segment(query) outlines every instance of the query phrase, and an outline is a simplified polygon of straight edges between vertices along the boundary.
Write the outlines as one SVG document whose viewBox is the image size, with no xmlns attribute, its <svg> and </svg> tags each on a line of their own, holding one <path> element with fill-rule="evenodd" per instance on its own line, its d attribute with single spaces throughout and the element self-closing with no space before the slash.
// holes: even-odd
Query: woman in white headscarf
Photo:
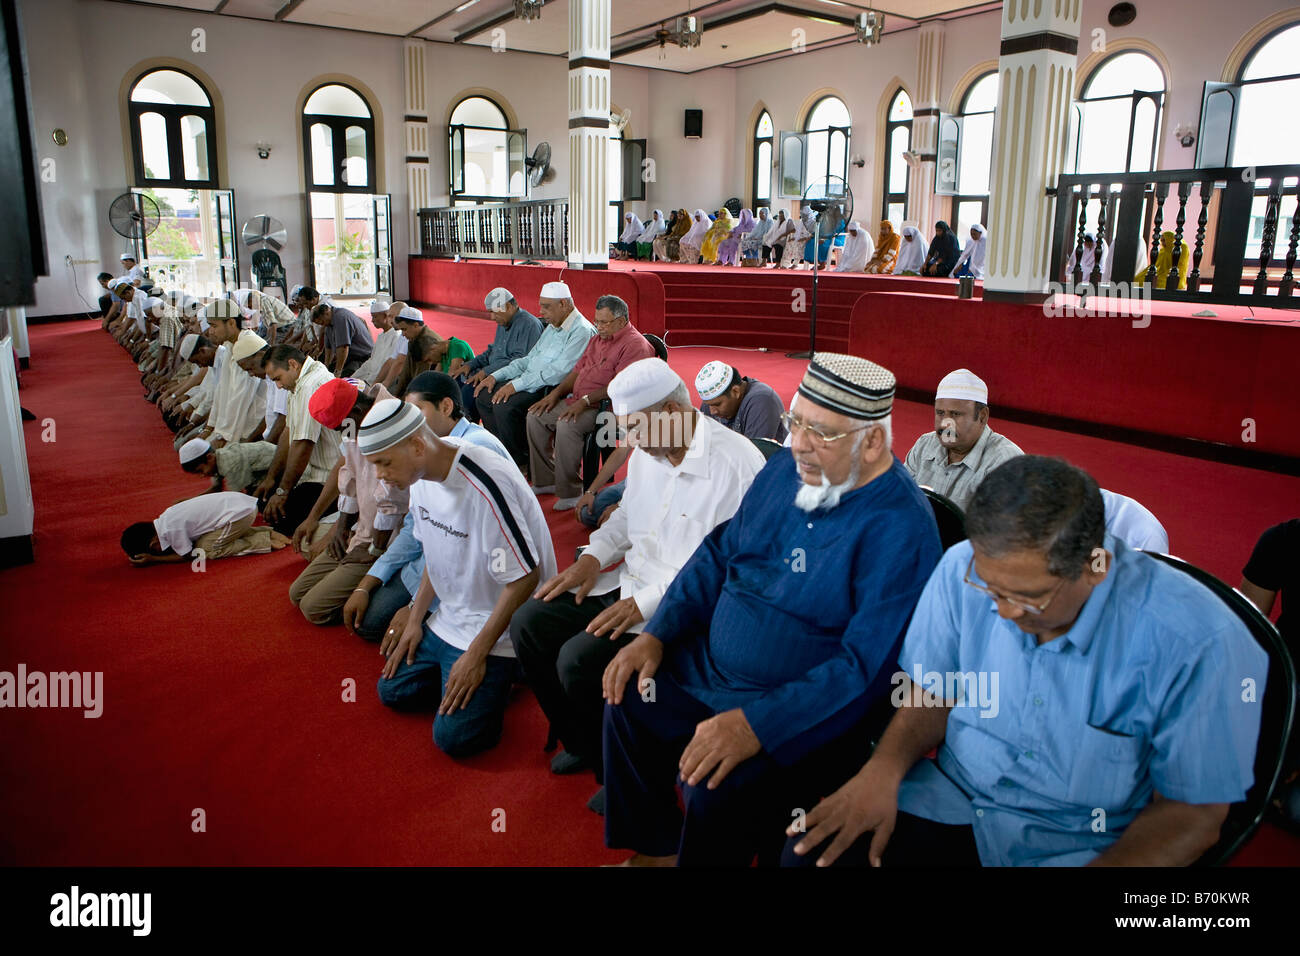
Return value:
<svg viewBox="0 0 1300 956">
<path fill-rule="evenodd" d="M 786 211 L 782 209 L 777 211 L 773 218 L 771 226 L 762 241 L 762 257 L 765 264 L 770 261 L 779 263 L 782 256 L 784 244 L 792 229 Z"/>
<path fill-rule="evenodd" d="M 704 237 L 712 226 L 712 222 L 704 209 L 696 209 L 693 216 L 691 227 L 679 242 L 679 262 L 694 264 L 699 262 Z"/>
<path fill-rule="evenodd" d="M 652 255 L 652 245 L 655 239 L 665 232 L 667 227 L 663 211 L 656 208 L 653 213 L 652 219 L 646 222 L 643 229 L 636 240 L 636 259 L 650 259 Z"/>
<path fill-rule="evenodd" d="M 763 244 L 766 236 L 772 227 L 773 222 L 769 216 L 767 207 L 759 207 L 757 213 L 752 230 L 742 238 L 740 250 L 742 264 L 753 265 L 763 258 Z"/>
<path fill-rule="evenodd" d="M 792 231 L 786 239 L 783 254 L 779 264 L 779 268 L 793 268 L 803 264 L 806 242 L 814 237 L 812 232 L 807 229 L 802 217 L 792 216 L 789 221 Z"/>
<path fill-rule="evenodd" d="M 1099 269 L 1101 282 L 1108 282 L 1110 278 L 1110 246 L 1105 246 L 1102 251 L 1100 267 L 1097 263 L 1097 242 L 1093 233 L 1085 233 L 1082 242 L 1082 255 L 1079 260 L 1083 284 L 1092 284 L 1091 275 L 1095 268 Z M 1077 249 L 1072 249 L 1065 269 L 1065 281 L 1073 284 L 1073 274 L 1075 267 Z"/>
<path fill-rule="evenodd" d="M 625 228 L 618 241 L 613 245 L 618 254 L 616 258 L 634 258 L 636 253 L 636 241 L 644 229 L 644 223 L 633 213 L 626 213 L 625 218 Z"/>
<path fill-rule="evenodd" d="M 950 277 L 972 276 L 978 279 L 984 279 L 985 271 L 987 239 L 987 231 L 984 225 L 977 223 L 970 228 L 970 237 L 967 241 L 960 257 L 950 273 Z"/>
<path fill-rule="evenodd" d="M 898 275 L 919 275 L 928 254 L 928 245 L 917 228 L 912 226 L 904 226 L 901 232 L 902 238 L 895 267 L 894 273 Z"/>
<path fill-rule="evenodd" d="M 862 273 L 874 250 L 874 244 L 869 234 L 858 220 L 849 224 L 844 245 L 839 257 L 839 262 L 833 271 Z"/>
</svg>

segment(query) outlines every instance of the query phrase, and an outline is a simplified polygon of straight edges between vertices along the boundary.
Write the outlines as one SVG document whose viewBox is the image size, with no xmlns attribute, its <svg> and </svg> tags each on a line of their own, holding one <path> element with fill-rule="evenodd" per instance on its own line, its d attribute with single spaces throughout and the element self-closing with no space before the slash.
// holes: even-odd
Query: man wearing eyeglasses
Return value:
<svg viewBox="0 0 1300 956">
<path fill-rule="evenodd" d="M 1090 476 L 1060 460 L 1022 455 L 992 472 L 976 491 L 965 520 L 969 540 L 950 547 L 924 590 L 899 657 L 894 716 L 865 767 L 807 815 L 804 834 L 790 831 L 784 862 L 791 864 L 924 865 L 1189 865 L 1217 841 L 1229 804 L 1243 799 L 1251 784 L 1268 659 L 1232 611 L 1202 585 L 1105 533 L 1102 496 Z M 975 702 L 972 687 L 998 687 L 1000 700 Z"/>
<path fill-rule="evenodd" d="M 1023 452 L 1016 444 L 989 427 L 988 388 L 984 381 L 966 369 L 958 369 L 945 376 L 937 387 L 934 408 L 934 430 L 921 436 L 906 456 L 905 465 L 919 485 L 931 488 L 950 499 L 964 511 L 984 477 L 1000 465 Z"/>
<path fill-rule="evenodd" d="M 889 684 L 906 624 L 941 551 L 934 516 L 924 496 L 891 452 L 889 419 L 896 380 L 888 370 L 856 356 L 816 353 L 785 422 L 792 433 L 791 449 L 776 452 L 755 479 L 735 515 L 708 534 L 674 579 L 644 630 L 612 659 L 603 678 L 607 845 L 636 852 L 626 865 L 748 866 L 757 852 L 762 863 L 777 861 L 781 828 L 859 766 L 882 706 L 888 708 Z M 685 813 L 677 807 L 676 784 L 681 779 Z"/>
</svg>

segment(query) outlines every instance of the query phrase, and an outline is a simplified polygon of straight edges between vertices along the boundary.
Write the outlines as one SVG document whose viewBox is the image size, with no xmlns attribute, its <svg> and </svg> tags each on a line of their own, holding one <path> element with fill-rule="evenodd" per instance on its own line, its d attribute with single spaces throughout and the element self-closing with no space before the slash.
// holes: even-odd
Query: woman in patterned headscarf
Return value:
<svg viewBox="0 0 1300 956">
<path fill-rule="evenodd" d="M 709 264 L 716 264 L 718 259 L 718 250 L 720 245 L 729 235 L 731 231 L 737 225 L 737 220 L 726 207 L 721 207 L 716 216 L 701 245 L 701 252 L 702 262 Z"/>
<path fill-rule="evenodd" d="M 891 221 L 886 219 L 881 221 L 879 234 L 874 254 L 864 269 L 865 273 L 882 274 L 893 274 L 901 240 L 900 235 L 894 231 Z"/>
<path fill-rule="evenodd" d="M 692 226 L 692 216 L 685 208 L 677 210 L 670 221 L 667 232 L 660 235 L 652 244 L 652 260 L 669 261 L 676 261 L 680 253 L 679 245 L 681 239 Z"/>
<path fill-rule="evenodd" d="M 744 264 L 754 264 L 764 258 L 763 245 L 766 236 L 772 226 L 773 222 L 769 216 L 767 207 L 759 207 L 752 230 L 742 238 L 740 252 L 741 258 Z"/>
<path fill-rule="evenodd" d="M 680 241 L 680 252 L 679 261 L 690 264 L 700 262 L 701 248 L 706 235 L 711 227 L 711 222 L 706 212 L 702 208 L 695 211 L 690 228 Z"/>
<path fill-rule="evenodd" d="M 742 242 L 753 229 L 755 221 L 752 212 L 748 209 L 743 209 L 736 225 L 722 242 L 719 247 L 718 258 L 719 264 L 728 265 L 739 265 Z"/>
</svg>

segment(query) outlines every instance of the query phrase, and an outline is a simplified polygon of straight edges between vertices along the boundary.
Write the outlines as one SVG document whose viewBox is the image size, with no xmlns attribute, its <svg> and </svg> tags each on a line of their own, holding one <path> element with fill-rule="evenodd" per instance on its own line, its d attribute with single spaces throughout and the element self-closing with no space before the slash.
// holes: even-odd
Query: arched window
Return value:
<svg viewBox="0 0 1300 956">
<path fill-rule="evenodd" d="M 303 129 L 308 187 L 311 191 L 373 193 L 376 187 L 376 165 L 374 120 L 369 105 L 357 91 L 341 84 L 331 83 L 319 87 L 307 99 L 303 112 Z"/>
<path fill-rule="evenodd" d="M 833 176 L 846 181 L 847 176 L 851 130 L 851 119 L 847 106 L 837 96 L 826 96 L 816 102 L 808 114 L 805 124 L 807 158 L 804 188 Z"/>
<path fill-rule="evenodd" d="M 1155 169 L 1158 139 L 1162 119 L 1165 84 L 1163 73 L 1155 60 L 1144 52 L 1126 51 L 1107 58 L 1089 77 L 1079 102 L 1075 104 L 1071 136 L 1071 154 L 1077 173 L 1146 172 Z"/>
<path fill-rule="evenodd" d="M 769 112 L 764 109 L 755 125 L 753 147 L 753 201 L 752 208 L 756 211 L 759 207 L 770 205 L 772 180 L 774 138 L 774 126 Z"/>
<path fill-rule="evenodd" d="M 140 187 L 215 188 L 218 179 L 215 137 L 215 114 L 210 96 L 199 81 L 189 74 L 176 69 L 168 68 L 149 71 L 136 80 L 129 93 L 129 110 L 134 162 L 135 186 Z"/>
<path fill-rule="evenodd" d="M 511 130 L 504 109 L 487 96 L 475 95 L 462 99 L 452 111 L 448 128 L 450 157 L 450 191 L 453 201 L 471 204 L 480 201 L 503 201 L 524 199 L 527 194 L 527 135 L 525 130 Z"/>
<path fill-rule="evenodd" d="M 907 194 L 910 172 L 903 154 L 909 151 L 912 130 L 913 110 L 910 98 L 904 90 L 899 88 L 891 101 L 886 120 L 885 149 L 885 161 L 883 181 L 882 217 L 891 220 L 898 229 L 907 217 Z"/>
<path fill-rule="evenodd" d="M 936 194 L 953 196 L 953 223 L 959 236 L 964 236 L 974 223 L 987 223 L 993 152 L 994 125 L 999 87 L 999 74 L 990 70 L 971 84 L 962 98 L 960 109 L 956 115 L 941 114 L 936 170 Z"/>
</svg>

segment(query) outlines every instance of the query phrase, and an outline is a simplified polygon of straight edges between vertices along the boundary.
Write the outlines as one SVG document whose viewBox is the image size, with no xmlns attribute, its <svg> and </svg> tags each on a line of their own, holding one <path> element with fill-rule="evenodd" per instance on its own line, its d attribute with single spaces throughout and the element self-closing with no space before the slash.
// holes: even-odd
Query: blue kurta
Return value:
<svg viewBox="0 0 1300 956">
<path fill-rule="evenodd" d="M 845 494 L 836 508 L 807 513 L 793 505 L 800 482 L 790 450 L 782 449 L 759 472 L 735 516 L 707 536 L 671 584 L 646 631 L 666 643 L 664 668 L 695 698 L 718 711 L 741 707 L 765 752 L 787 766 L 853 727 L 880 695 L 889 691 L 901 642 L 918 598 L 942 551 L 933 512 L 921 491 L 897 459 L 888 471 L 861 488 Z"/>
</svg>

